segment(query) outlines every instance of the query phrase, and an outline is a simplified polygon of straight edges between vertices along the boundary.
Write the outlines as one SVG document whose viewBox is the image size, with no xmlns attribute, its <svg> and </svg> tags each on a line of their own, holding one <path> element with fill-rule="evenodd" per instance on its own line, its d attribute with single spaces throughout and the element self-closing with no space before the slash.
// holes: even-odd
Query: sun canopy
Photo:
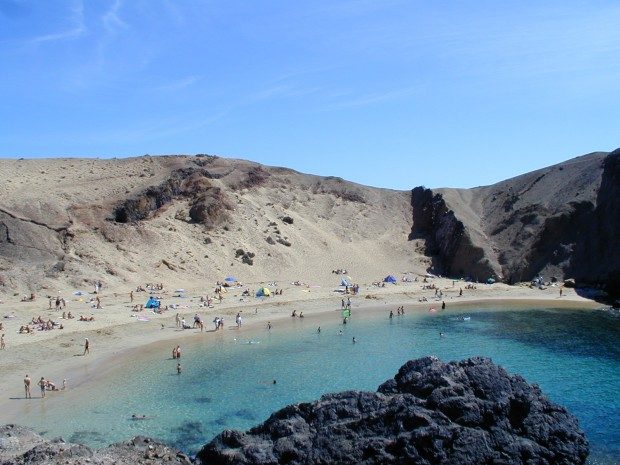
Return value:
<svg viewBox="0 0 620 465">
<path fill-rule="evenodd" d="M 267 287 L 263 287 L 259 289 L 258 290 L 256 293 L 256 297 L 269 296 L 271 295 L 271 291 Z"/>
<path fill-rule="evenodd" d="M 385 277 L 383 281 L 385 282 L 392 283 L 396 283 L 397 281 L 396 277 L 393 276 L 393 275 L 389 275 Z"/>
<path fill-rule="evenodd" d="M 350 286 L 350 285 L 349 281 L 345 278 L 344 277 L 342 278 L 341 279 L 340 285 L 343 286 Z"/>
<path fill-rule="evenodd" d="M 151 296 L 148 300 L 145 305 L 145 308 L 159 308 L 160 306 L 160 301 Z"/>
</svg>

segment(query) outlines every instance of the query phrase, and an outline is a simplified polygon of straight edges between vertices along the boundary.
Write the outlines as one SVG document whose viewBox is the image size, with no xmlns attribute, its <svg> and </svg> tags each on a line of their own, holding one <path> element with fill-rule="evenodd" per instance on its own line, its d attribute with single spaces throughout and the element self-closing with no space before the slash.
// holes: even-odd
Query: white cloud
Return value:
<svg viewBox="0 0 620 465">
<path fill-rule="evenodd" d="M 123 4 L 123 0 L 115 0 L 111 7 L 104 13 L 101 19 L 104 26 L 107 32 L 111 34 L 115 34 L 118 29 L 125 29 L 129 27 L 120 17 L 119 12 Z"/>
<path fill-rule="evenodd" d="M 370 93 L 353 97 L 347 100 L 343 100 L 334 103 L 327 108 L 329 110 L 334 110 L 348 108 L 354 108 L 383 103 L 396 100 L 400 100 L 417 94 L 421 91 L 421 86 L 415 86 L 404 88 L 380 92 Z"/>
<path fill-rule="evenodd" d="M 73 39 L 81 36 L 86 32 L 86 28 L 84 20 L 84 6 L 82 0 L 75 0 L 70 10 L 71 14 L 70 16 L 72 25 L 70 28 L 59 32 L 38 36 L 29 40 L 29 43 L 33 44 L 37 44 L 62 40 Z"/>
</svg>

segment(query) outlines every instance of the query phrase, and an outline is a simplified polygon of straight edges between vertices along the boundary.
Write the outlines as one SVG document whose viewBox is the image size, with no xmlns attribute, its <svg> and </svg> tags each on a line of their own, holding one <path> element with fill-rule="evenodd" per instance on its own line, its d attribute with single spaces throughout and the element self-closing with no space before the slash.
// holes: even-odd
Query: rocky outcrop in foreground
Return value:
<svg viewBox="0 0 620 465">
<path fill-rule="evenodd" d="M 529 385 L 521 376 L 512 376 L 488 359 L 478 358 L 444 364 L 433 356 L 407 362 L 394 378 L 383 383 L 376 392 L 345 392 L 326 395 L 316 402 L 291 405 L 275 413 L 264 423 L 245 433 L 226 430 L 202 448 L 194 462 L 207 465 L 232 464 L 458 464 L 539 464 L 583 464 L 588 454 L 588 443 L 575 418 L 565 409 L 549 401 L 536 385 Z M 147 438 L 139 437 L 95 451 L 85 446 L 65 443 L 62 439 L 47 440 L 27 429 L 10 425 L 0 428 L 0 465 L 97 464 L 191 464 L 190 459 L 179 451 Z"/>
<path fill-rule="evenodd" d="M 289 406 L 272 415 L 265 423 L 245 433 L 227 430 L 219 435 L 199 452 L 198 457 L 204 464 L 342 464 L 346 463 L 375 464 L 583 464 L 588 454 L 588 444 L 574 417 L 563 408 L 549 401 L 536 385 L 529 385 L 521 376 L 511 376 L 502 368 L 483 357 L 445 364 L 432 356 L 405 363 L 394 378 L 381 385 L 376 393 L 353 391 L 326 395 L 316 402 Z"/>
<path fill-rule="evenodd" d="M 143 465 L 141 464 L 192 465 L 190 459 L 181 452 L 149 438 L 138 437 L 96 451 L 86 446 L 82 445 L 67 443 L 61 438 L 48 440 L 28 429 L 14 425 L 0 426 L 0 465 L 81 465 L 85 464 L 100 465 Z"/>
</svg>

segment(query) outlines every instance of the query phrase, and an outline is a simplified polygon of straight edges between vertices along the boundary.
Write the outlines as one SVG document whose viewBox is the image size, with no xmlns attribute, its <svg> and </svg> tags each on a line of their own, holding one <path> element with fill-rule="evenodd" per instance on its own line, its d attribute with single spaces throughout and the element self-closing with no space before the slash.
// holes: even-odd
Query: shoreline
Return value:
<svg viewBox="0 0 620 465">
<path fill-rule="evenodd" d="M 192 341 L 208 338 L 209 343 L 216 341 L 213 335 L 218 333 L 209 329 L 203 334 L 198 330 L 180 330 L 175 327 L 174 319 L 175 309 L 164 315 L 153 315 L 149 323 L 140 323 L 133 319 L 125 322 L 112 319 L 111 324 L 104 324 L 90 331 L 71 331 L 42 341 L 28 340 L 18 345 L 21 360 L 38 359 L 37 366 L 45 366 L 45 376 L 59 385 L 64 378 L 69 379 L 69 390 L 94 380 L 101 380 L 103 375 L 136 351 L 140 352 L 154 346 L 161 347 L 166 343 L 178 344 L 188 340 Z M 328 316 L 331 321 L 340 319 L 340 295 L 326 295 L 324 291 L 311 298 L 291 299 L 284 301 L 272 300 L 259 302 L 255 300 L 209 309 L 190 306 L 184 310 L 183 316 L 197 312 L 203 315 L 207 321 L 216 314 L 226 316 L 226 326 L 223 331 L 237 331 L 233 316 L 240 310 L 244 318 L 242 333 L 247 336 L 258 333 L 270 320 L 279 328 L 288 326 L 294 321 L 290 316 L 292 308 L 302 311 L 309 321 Z M 600 304 L 583 298 L 574 293 L 558 298 L 557 294 L 536 295 L 536 291 L 519 294 L 525 288 L 502 286 L 509 289 L 483 289 L 476 296 L 470 293 L 461 297 L 446 294 L 447 311 L 472 309 L 491 309 L 495 306 L 509 307 L 513 309 L 539 307 L 553 308 L 600 309 Z M 432 306 L 440 310 L 441 301 L 433 298 L 425 302 L 419 302 L 423 292 L 410 291 L 402 287 L 398 289 L 392 288 L 373 298 L 364 298 L 364 290 L 357 296 L 351 296 L 353 312 L 361 311 L 365 314 L 377 314 L 404 305 L 408 312 L 424 313 Z M 0 390 L 8 395 L 0 399 L 0 408 L 10 416 L 20 407 L 16 401 L 23 396 L 23 376 L 28 372 L 33 380 L 41 376 L 39 369 L 13 362 L 18 366 L 10 367 L 0 384 Z M 83 336 L 97 341 L 90 355 L 81 357 Z M 122 311 L 126 303 L 116 303 L 116 311 Z M 54 351 L 53 346 L 65 348 L 64 353 Z M 252 312 L 251 308 L 259 309 L 258 315 Z M 2 351 L 2 356 L 8 355 L 10 351 Z M 194 298 L 189 298 L 188 304 L 194 303 Z M 138 332 L 135 325 L 143 325 Z M 210 323 L 204 323 L 208 329 Z M 444 285 L 448 280 L 441 280 Z M 3 358 L 2 365 L 7 365 Z M 67 348 L 68 340 L 72 342 Z"/>
</svg>

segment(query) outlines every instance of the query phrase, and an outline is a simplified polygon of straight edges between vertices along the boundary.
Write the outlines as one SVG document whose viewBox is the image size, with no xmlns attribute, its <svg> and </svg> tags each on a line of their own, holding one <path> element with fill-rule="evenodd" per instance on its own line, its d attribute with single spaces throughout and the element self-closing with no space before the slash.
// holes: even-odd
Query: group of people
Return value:
<svg viewBox="0 0 620 465">
<path fill-rule="evenodd" d="M 34 333 L 35 330 L 44 331 L 48 331 L 56 328 L 60 329 L 64 329 L 64 326 L 60 323 L 52 321 L 51 318 L 46 321 L 40 316 L 36 317 L 33 317 L 30 322 L 25 325 L 21 325 L 19 330 L 19 334 L 29 334 Z M 0 328 L 1 331 L 4 328 Z"/>
<path fill-rule="evenodd" d="M 345 294 L 351 294 L 355 295 L 359 294 L 359 286 L 358 284 L 355 284 L 351 285 L 345 285 Z"/>
<path fill-rule="evenodd" d="M 46 391 L 56 391 L 63 390 L 67 389 L 67 380 L 63 379 L 62 387 L 59 389 L 56 384 L 51 381 L 52 380 L 47 380 L 43 377 L 41 377 L 37 384 L 39 386 L 41 393 L 41 397 L 44 398 L 46 397 Z M 24 379 L 25 398 L 32 398 L 31 390 L 32 384 L 32 380 L 27 373 Z"/>
<path fill-rule="evenodd" d="M 397 308 L 397 316 L 401 316 L 405 314 L 404 307 L 405 306 L 400 306 L 398 307 Z M 394 317 L 394 313 L 391 309 L 389 315 L 389 319 L 391 319 Z"/>
<path fill-rule="evenodd" d="M 204 330 L 204 324 L 201 317 L 196 313 L 194 316 L 194 320 L 192 328 L 200 328 L 201 332 Z"/>
<path fill-rule="evenodd" d="M 215 331 L 217 331 L 220 329 L 224 329 L 224 318 L 222 317 L 218 317 L 216 316 L 213 321 L 213 322 L 215 326 Z"/>
<path fill-rule="evenodd" d="M 66 303 L 65 299 L 58 296 L 55 299 L 52 297 L 49 298 L 49 304 L 48 309 L 52 309 L 52 305 L 54 304 L 55 308 L 56 311 L 63 310 L 66 308 Z"/>
</svg>

